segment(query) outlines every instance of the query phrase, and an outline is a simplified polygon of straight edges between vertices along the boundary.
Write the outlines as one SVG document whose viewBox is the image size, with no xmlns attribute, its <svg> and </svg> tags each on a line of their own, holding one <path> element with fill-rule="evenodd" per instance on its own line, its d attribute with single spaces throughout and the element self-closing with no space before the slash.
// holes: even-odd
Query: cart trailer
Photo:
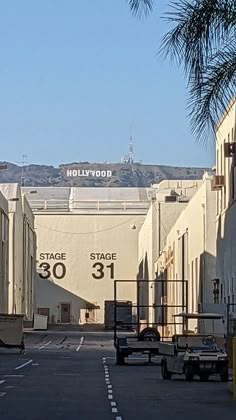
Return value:
<svg viewBox="0 0 236 420">
<path fill-rule="evenodd" d="M 11 348 L 19 348 L 22 353 L 25 350 L 23 330 L 23 326 L 24 314 L 0 314 L 0 347 Z"/>
<path fill-rule="evenodd" d="M 165 298 L 168 286 L 170 281 L 166 280 L 114 280 L 114 346 L 116 350 L 116 358 L 117 364 L 121 365 L 125 363 L 125 359 L 134 353 L 138 353 L 147 354 L 150 362 L 153 356 L 159 355 L 159 341 L 165 339 L 165 332 L 170 324 L 175 323 L 168 321 L 167 315 L 169 311 L 187 310 L 187 281 L 183 280 L 175 281 L 184 300 L 178 305 L 168 305 Z M 125 305 L 125 301 L 119 300 L 119 287 L 123 292 L 125 287 L 130 290 L 131 286 L 135 287 L 136 303 L 132 302 L 132 310 L 130 320 L 126 320 L 122 324 L 123 328 L 130 329 L 134 332 L 125 334 L 120 332 L 121 321 L 119 315 L 122 309 L 122 305 Z M 150 289 L 155 297 L 155 301 L 148 301 L 147 296 Z M 152 311 L 153 318 L 150 323 L 149 316 Z M 143 320 L 145 321 L 143 330 Z"/>
</svg>

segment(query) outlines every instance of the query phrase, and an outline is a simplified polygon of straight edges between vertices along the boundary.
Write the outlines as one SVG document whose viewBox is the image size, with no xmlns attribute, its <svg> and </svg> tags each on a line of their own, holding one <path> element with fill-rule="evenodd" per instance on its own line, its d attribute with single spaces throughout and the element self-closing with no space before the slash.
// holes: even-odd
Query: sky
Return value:
<svg viewBox="0 0 236 420">
<path fill-rule="evenodd" d="M 160 16 L 167 7 L 167 0 L 160 1 L 150 16 L 141 20 L 131 14 L 126 0 L 0 0 L 0 141 L 1 147 L 0 160 L 19 164 L 23 155 L 27 155 L 26 161 L 30 164 L 41 164 L 57 166 L 64 163 L 87 161 L 92 162 L 119 162 L 128 151 L 130 135 L 133 139 L 135 161 L 150 164 L 209 167 L 214 166 L 214 147 L 197 144 L 190 131 L 186 108 L 187 90 L 182 70 L 161 57 L 158 53 L 162 36 L 170 27 Z"/>
</svg>

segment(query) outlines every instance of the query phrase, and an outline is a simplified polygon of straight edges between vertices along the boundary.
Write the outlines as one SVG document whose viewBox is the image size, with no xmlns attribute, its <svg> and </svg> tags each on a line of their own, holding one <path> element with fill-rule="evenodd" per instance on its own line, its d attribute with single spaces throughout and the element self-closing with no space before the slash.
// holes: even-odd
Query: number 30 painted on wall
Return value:
<svg viewBox="0 0 236 420">
<path fill-rule="evenodd" d="M 52 271 L 51 272 L 51 267 L 49 263 L 45 262 L 42 263 L 38 266 L 43 269 L 43 273 L 39 273 L 39 276 L 44 279 L 47 279 L 51 277 L 52 276 L 57 279 L 61 279 L 65 277 L 66 273 L 66 267 L 64 263 L 60 262 L 55 263 L 52 267 Z"/>
</svg>

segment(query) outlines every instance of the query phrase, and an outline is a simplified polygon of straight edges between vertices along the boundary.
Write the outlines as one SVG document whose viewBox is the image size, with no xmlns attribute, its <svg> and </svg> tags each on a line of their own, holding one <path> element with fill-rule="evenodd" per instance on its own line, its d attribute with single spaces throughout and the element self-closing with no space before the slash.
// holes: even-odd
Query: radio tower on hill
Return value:
<svg viewBox="0 0 236 420">
<path fill-rule="evenodd" d="M 129 142 L 129 145 L 128 154 L 123 156 L 121 159 L 122 163 L 129 164 L 135 163 L 134 162 L 134 152 L 133 139 L 131 135 Z"/>
</svg>

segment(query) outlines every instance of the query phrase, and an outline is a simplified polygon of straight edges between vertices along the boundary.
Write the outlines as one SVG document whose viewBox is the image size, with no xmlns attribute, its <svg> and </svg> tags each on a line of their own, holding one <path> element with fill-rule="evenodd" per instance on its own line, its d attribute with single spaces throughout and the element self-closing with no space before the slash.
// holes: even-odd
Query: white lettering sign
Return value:
<svg viewBox="0 0 236 420">
<path fill-rule="evenodd" d="M 110 170 L 99 170 L 81 169 L 67 169 L 66 174 L 67 177 L 95 177 L 99 178 L 100 177 L 104 178 L 108 178 L 112 177 L 112 171 Z"/>
</svg>

